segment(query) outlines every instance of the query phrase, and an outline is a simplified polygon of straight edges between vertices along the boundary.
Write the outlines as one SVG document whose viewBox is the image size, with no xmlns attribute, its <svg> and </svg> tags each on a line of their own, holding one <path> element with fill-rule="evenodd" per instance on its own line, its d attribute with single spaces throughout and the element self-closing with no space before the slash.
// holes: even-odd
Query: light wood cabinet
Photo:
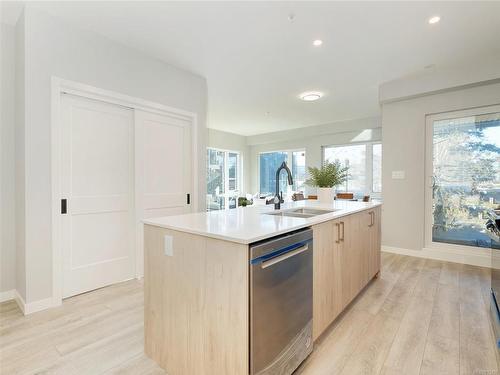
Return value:
<svg viewBox="0 0 500 375">
<path fill-rule="evenodd" d="M 249 342 L 249 291 L 250 284 L 249 263 L 249 246 L 199 235 L 176 231 L 151 225 L 145 225 L 145 275 L 144 282 L 145 304 L 145 353 L 170 374 L 218 374 L 247 375 L 250 355 Z M 313 232 L 313 336 L 315 340 L 323 333 L 380 269 L 380 208 L 376 207 L 312 226 Z M 165 243 L 167 239 L 174 244 L 173 255 L 165 255 Z"/>
<path fill-rule="evenodd" d="M 361 255 L 360 262 L 362 262 L 363 271 L 360 275 L 360 282 L 359 289 L 357 293 L 369 282 L 375 273 L 372 274 L 371 247 L 372 249 L 371 243 L 373 215 L 373 210 L 367 210 L 369 211 L 364 211 L 358 214 L 359 217 L 358 222 L 358 234 L 361 243 L 360 247 Z"/>
<path fill-rule="evenodd" d="M 313 226 L 314 245 L 313 266 L 313 309 L 314 313 L 313 326 L 313 339 L 316 339 L 332 322 L 335 318 L 342 310 L 342 287 L 341 272 L 342 264 L 341 257 L 343 245 L 341 238 L 340 220 L 333 220 Z"/>
<path fill-rule="evenodd" d="M 144 315 L 145 321 L 145 353 L 170 374 L 248 375 L 249 351 L 249 288 L 248 245 L 239 244 L 177 231 L 145 225 L 145 274 L 144 283 L 145 305 Z M 164 256 L 165 238 L 169 236 L 175 247 L 173 256 Z"/>
<path fill-rule="evenodd" d="M 380 206 L 371 210 L 373 218 L 371 224 L 369 228 L 369 245 L 368 249 L 369 253 L 368 257 L 369 265 L 369 280 L 378 273 L 380 269 L 381 259 L 380 260 L 381 254 L 381 210 Z"/>
<path fill-rule="evenodd" d="M 357 259 L 358 255 L 356 249 L 356 240 L 354 235 L 354 231 L 352 227 L 351 219 L 348 215 L 339 219 L 342 247 L 340 257 L 341 271 L 340 269 L 341 277 L 341 304 L 343 308 L 349 303 L 355 290 L 357 281 L 354 274 L 358 274 L 356 270 L 351 269 L 352 272 L 346 272 L 347 268 L 357 264 Z"/>
<path fill-rule="evenodd" d="M 380 206 L 373 209 L 367 210 L 313 226 L 314 235 L 313 302 L 313 336 L 316 340 L 324 331 L 380 270 Z"/>
</svg>

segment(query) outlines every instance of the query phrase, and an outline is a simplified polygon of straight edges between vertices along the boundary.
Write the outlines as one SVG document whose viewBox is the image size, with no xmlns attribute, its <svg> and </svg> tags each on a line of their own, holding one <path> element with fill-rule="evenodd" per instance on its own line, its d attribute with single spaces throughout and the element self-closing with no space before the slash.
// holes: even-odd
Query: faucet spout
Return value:
<svg viewBox="0 0 500 375">
<path fill-rule="evenodd" d="M 277 169 L 276 174 L 276 185 L 274 201 L 275 209 L 280 209 L 280 204 L 284 202 L 280 194 L 279 188 L 280 174 L 283 169 L 287 172 L 287 177 L 288 183 L 289 185 L 293 185 L 293 177 L 291 172 L 285 161 L 283 161 L 280 167 Z"/>
</svg>

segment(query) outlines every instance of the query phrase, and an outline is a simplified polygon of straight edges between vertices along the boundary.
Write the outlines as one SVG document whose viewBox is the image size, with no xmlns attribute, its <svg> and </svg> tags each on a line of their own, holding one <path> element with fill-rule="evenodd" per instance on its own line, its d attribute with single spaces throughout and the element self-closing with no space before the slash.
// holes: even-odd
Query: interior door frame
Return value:
<svg viewBox="0 0 500 375">
<path fill-rule="evenodd" d="M 52 306 L 59 306 L 62 302 L 62 249 L 61 236 L 62 232 L 60 207 L 61 191 L 61 143 L 60 134 L 62 123 L 60 118 L 61 108 L 61 94 L 66 93 L 87 99 L 96 100 L 129 108 L 133 110 L 140 110 L 161 115 L 166 115 L 189 121 L 191 125 L 192 150 L 191 181 L 192 186 L 191 197 L 191 209 L 194 213 L 199 210 L 198 187 L 198 127 L 197 114 L 157 103 L 107 90 L 102 89 L 89 85 L 52 76 L 51 81 L 51 183 L 52 187 L 51 202 L 52 238 Z M 142 256 L 136 246 L 136 269 L 135 275 L 137 279 L 143 276 L 137 265 L 141 264 L 137 260 Z M 137 213 L 142 211 L 134 206 L 134 211 L 137 219 Z M 134 134 L 136 128 L 135 115 L 134 111 Z M 138 193 L 134 191 L 132 195 L 134 196 Z"/>
<path fill-rule="evenodd" d="M 425 195 L 424 243 L 425 249 L 433 250 L 439 250 L 443 252 L 448 252 L 461 255 L 465 257 L 471 253 L 488 258 L 492 252 L 488 249 L 475 246 L 470 246 L 437 242 L 432 241 L 432 225 L 433 221 L 432 208 L 433 201 L 432 196 L 433 160 L 433 125 L 434 121 L 458 118 L 476 115 L 485 114 L 491 112 L 500 112 L 500 104 L 488 105 L 466 109 L 449 111 L 426 115 L 425 122 L 425 168 L 424 189 Z"/>
</svg>

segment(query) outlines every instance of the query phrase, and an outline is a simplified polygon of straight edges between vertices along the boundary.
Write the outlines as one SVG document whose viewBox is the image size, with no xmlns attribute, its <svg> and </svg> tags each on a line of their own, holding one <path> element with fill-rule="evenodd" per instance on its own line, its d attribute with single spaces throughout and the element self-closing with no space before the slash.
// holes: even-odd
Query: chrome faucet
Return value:
<svg viewBox="0 0 500 375">
<path fill-rule="evenodd" d="M 283 161 L 280 167 L 277 169 L 276 174 L 276 186 L 274 199 L 273 201 L 275 209 L 278 210 L 280 209 L 280 204 L 284 202 L 282 191 L 280 195 L 280 193 L 279 189 L 280 173 L 284 169 L 287 173 L 288 184 L 293 186 L 293 179 L 292 174 L 285 161 Z"/>
</svg>

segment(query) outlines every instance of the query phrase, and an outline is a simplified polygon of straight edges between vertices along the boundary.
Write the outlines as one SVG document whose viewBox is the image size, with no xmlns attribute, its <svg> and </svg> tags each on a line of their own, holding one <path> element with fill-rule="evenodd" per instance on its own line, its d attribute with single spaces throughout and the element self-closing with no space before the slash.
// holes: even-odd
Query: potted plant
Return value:
<svg viewBox="0 0 500 375">
<path fill-rule="evenodd" d="M 310 177 L 306 182 L 307 185 L 317 187 L 318 191 L 317 193 L 319 202 L 324 203 L 333 203 L 334 197 L 334 188 L 347 180 L 349 167 L 340 165 L 340 162 L 336 161 L 332 163 L 325 161 L 321 168 L 313 167 L 308 167 Z"/>
<path fill-rule="evenodd" d="M 247 205 L 251 205 L 253 204 L 253 200 L 252 199 L 248 199 L 245 197 L 239 197 L 238 200 L 238 206 L 246 207 Z"/>
</svg>

